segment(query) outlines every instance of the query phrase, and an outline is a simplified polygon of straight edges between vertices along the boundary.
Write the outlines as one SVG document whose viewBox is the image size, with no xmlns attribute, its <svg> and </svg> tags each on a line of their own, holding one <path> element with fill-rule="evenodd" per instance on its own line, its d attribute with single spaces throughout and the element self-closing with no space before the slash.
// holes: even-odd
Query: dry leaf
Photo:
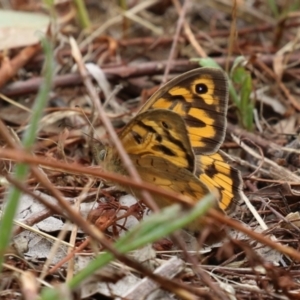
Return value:
<svg viewBox="0 0 300 300">
<path fill-rule="evenodd" d="M 22 47 L 39 43 L 41 35 L 45 35 L 47 31 L 50 21 L 49 16 L 43 14 L 35 13 L 21 12 L 5 10 L 0 10 L 0 50 L 5 50 L 13 48 Z"/>
</svg>

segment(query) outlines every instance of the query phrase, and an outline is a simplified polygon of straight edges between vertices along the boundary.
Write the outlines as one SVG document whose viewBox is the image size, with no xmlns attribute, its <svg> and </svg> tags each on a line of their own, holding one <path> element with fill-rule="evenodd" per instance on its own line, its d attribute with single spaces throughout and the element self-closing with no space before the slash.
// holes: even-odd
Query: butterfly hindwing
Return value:
<svg viewBox="0 0 300 300">
<path fill-rule="evenodd" d="M 219 152 L 211 155 L 203 156 L 199 155 L 195 157 L 196 161 L 196 170 L 195 175 L 210 189 L 217 189 L 221 196 L 219 200 L 219 205 L 222 210 L 226 210 L 227 212 L 232 211 L 237 203 L 241 199 L 242 189 L 242 179 L 239 171 L 234 168 L 228 164 L 225 154 L 220 151 Z"/>
<path fill-rule="evenodd" d="M 162 158 L 157 156 L 144 156 L 143 158 L 132 156 L 132 161 L 138 160 L 136 167 L 143 181 L 157 185 L 168 191 L 177 193 L 188 197 L 189 203 L 193 202 L 195 203 L 201 200 L 204 196 L 210 192 L 207 186 L 202 182 L 193 174 L 184 168 L 181 168 Z M 170 200 L 169 198 L 159 195 L 153 194 L 155 201 L 160 208 L 174 204 L 174 200 Z M 202 219 L 197 219 L 184 228 L 195 233 L 199 232 L 205 225 Z M 140 190 L 131 188 L 126 190 L 139 198 L 141 197 Z M 215 199 L 215 208 L 218 208 L 218 196 Z"/>
<path fill-rule="evenodd" d="M 187 196 L 192 200 L 196 202 L 203 198 L 210 191 L 205 184 L 204 184 L 189 171 L 183 168 L 181 168 L 170 162 L 165 160 L 161 157 L 155 156 L 146 156 L 142 157 L 131 157 L 138 160 L 137 169 L 140 173 L 141 177 L 144 181 L 159 185 L 167 190 Z M 168 199 L 164 199 L 160 206 L 166 206 L 166 204 L 171 205 L 172 201 Z"/>
</svg>

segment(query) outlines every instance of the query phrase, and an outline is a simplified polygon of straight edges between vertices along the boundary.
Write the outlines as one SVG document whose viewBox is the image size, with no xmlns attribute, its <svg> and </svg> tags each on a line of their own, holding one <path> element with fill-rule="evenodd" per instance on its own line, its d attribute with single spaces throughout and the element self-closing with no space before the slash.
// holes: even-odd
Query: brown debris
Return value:
<svg viewBox="0 0 300 300">
<path fill-rule="evenodd" d="M 160 286 L 164 291 L 161 297 L 187 299 L 299 299 L 300 163 L 299 39 L 299 13 L 283 1 L 275 1 L 277 12 L 271 10 L 266 1 L 233 1 L 236 5 L 229 5 L 229 1 L 125 1 L 129 7 L 117 7 L 114 1 L 84 1 L 93 27 L 84 30 L 79 26 L 77 9 L 70 1 L 55 1 L 54 8 L 57 14 L 54 30 L 48 33 L 54 48 L 56 65 L 49 105 L 45 111 L 37 141 L 32 153 L 24 152 L 17 141 L 30 119 L 30 107 L 43 80 L 43 55 L 40 44 L 17 49 L 7 49 L 0 53 L 0 202 L 5 201 L 8 185 L 15 185 L 33 200 L 17 217 L 18 222 L 13 231 L 14 244 L 4 253 L 5 263 L 0 278 L 2 285 L 0 299 L 17 299 L 16 295 L 21 293 L 24 299 L 36 299 L 41 293 L 41 279 L 50 284 L 59 284 L 72 277 L 79 261 L 100 251 L 109 250 L 116 259 L 113 266 L 98 270 L 90 280 L 91 290 L 87 297 L 120 296 L 136 299 L 142 294 L 146 297 Z M 161 83 L 199 66 L 198 62 L 189 60 L 196 57 L 210 57 L 228 72 L 242 53 L 245 57 L 245 68 L 252 78 L 250 99 L 253 106 L 253 132 L 241 127 L 241 112 L 231 97 L 228 114 L 227 137 L 221 149 L 228 154 L 228 161 L 242 173 L 247 200 L 241 199 L 230 218 L 212 210 L 206 215 L 207 226 L 197 238 L 179 233 L 154 242 L 154 267 L 118 252 L 112 244 L 128 232 L 130 223 L 136 224 L 147 217 L 149 210 L 144 204 L 129 201 L 123 204 L 124 196 L 117 188 L 107 188 L 107 183 L 113 182 L 144 189 L 142 201 L 156 210 L 156 203 L 151 199 L 155 193 L 165 192 L 140 181 L 138 173 L 133 172 L 133 178 L 107 173 L 98 166 L 93 165 L 94 159 L 90 145 L 98 139 L 105 144 L 108 140 L 106 130 L 111 121 L 119 133 L 140 107 L 159 87 Z M 12 9 L 46 13 L 41 1 L 11 1 Z M 16 182 L 13 176 L 15 162 L 29 163 L 31 171 L 27 182 Z M 54 254 L 54 260 L 46 264 L 60 231 L 65 231 L 65 237 L 60 241 L 64 258 Z M 121 83 L 124 87 L 109 100 L 101 84 L 106 84 L 112 89 Z M 220 227 L 224 238 L 220 243 L 205 247 L 202 242 L 216 233 L 220 240 Z M 103 76 L 93 81 L 84 65 L 90 62 Z M 43 246 L 51 245 L 39 256 L 34 252 L 37 238 L 44 241 Z M 125 284 L 126 291 L 122 293 L 115 287 L 130 278 L 136 280 L 134 285 Z M 170 200 L 187 203 L 185 198 L 171 193 Z M 55 219 L 67 224 L 64 228 L 56 227 Z M 34 211 L 35 203 L 44 204 L 43 209 Z M 50 231 L 44 225 L 53 217 Z M 168 271 L 166 276 L 160 272 L 164 265 Z M 179 264 L 173 272 L 172 260 Z M 116 135 L 112 140 L 118 146 L 119 141 Z M 84 284 L 79 290 L 86 292 Z M 81 299 L 80 293 L 75 296 Z"/>
</svg>

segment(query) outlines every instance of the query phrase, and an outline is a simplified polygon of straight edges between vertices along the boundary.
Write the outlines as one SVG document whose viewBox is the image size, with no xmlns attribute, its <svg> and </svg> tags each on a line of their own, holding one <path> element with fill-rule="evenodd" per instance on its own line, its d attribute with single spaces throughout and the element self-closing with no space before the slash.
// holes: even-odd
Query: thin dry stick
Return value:
<svg viewBox="0 0 300 300">
<path fill-rule="evenodd" d="M 77 198 L 75 204 L 75 208 L 80 214 L 80 205 L 84 199 L 85 199 L 88 192 L 93 183 L 93 182 L 92 178 L 89 178 L 89 179 L 83 190 Z M 73 248 L 68 248 L 68 254 L 72 252 L 75 247 L 78 230 L 78 226 L 74 226 L 70 237 L 70 241 L 69 241 L 73 246 Z M 68 263 L 68 267 L 67 272 L 66 281 L 68 281 L 72 279 L 74 275 L 74 265 L 75 261 L 74 260 L 74 256 L 72 256 L 72 258 Z"/>
<path fill-rule="evenodd" d="M 98 169 L 94 169 L 85 167 L 81 165 L 75 163 L 71 165 L 58 161 L 49 161 L 44 158 L 40 156 L 33 156 L 26 153 L 24 151 L 7 149 L 0 148 L 0 157 L 13 160 L 17 162 L 21 162 L 51 168 L 51 169 L 67 171 L 72 174 L 83 174 L 88 175 L 99 178 L 103 178 L 108 180 L 117 182 L 121 184 L 132 186 L 132 187 L 142 189 L 146 189 L 152 193 L 166 197 L 174 200 L 178 203 L 184 204 L 187 206 L 191 207 L 195 204 L 190 198 L 183 195 L 168 191 L 160 187 L 145 182 L 141 183 L 135 182 L 130 178 L 113 173 L 104 172 Z"/>
<path fill-rule="evenodd" d="M 183 24 L 186 11 L 188 5 L 190 1 L 191 0 L 185 0 L 184 4 L 181 11 L 177 24 L 176 31 L 174 35 L 174 37 L 171 49 L 169 55 L 163 78 L 162 81 L 162 83 L 166 83 L 168 74 L 169 74 L 171 63 L 174 58 L 175 49 L 177 45 L 179 37 L 180 32 Z"/>
<path fill-rule="evenodd" d="M 35 213 L 33 213 L 25 219 L 24 219 L 22 223 L 30 227 L 46 219 L 51 216 L 52 216 L 53 213 L 54 212 L 47 208 L 44 209 Z M 13 232 L 13 236 L 15 236 L 19 234 L 25 230 L 26 229 L 20 226 L 16 226 Z M 5 178 L 6 178 L 8 182 L 10 182 L 9 178 L 10 177 L 6 175 Z"/>
<path fill-rule="evenodd" d="M 275 215 L 282 221 L 294 228 L 298 233 L 299 235 L 300 233 L 300 228 L 295 225 L 293 221 L 289 220 L 280 213 L 277 211 L 261 197 L 258 197 L 261 202 Z M 298 223 L 298 220 L 297 221 Z"/>
<path fill-rule="evenodd" d="M 137 284 L 128 291 L 125 293 L 124 298 L 127 299 L 146 299 L 148 295 L 149 295 L 153 292 L 159 288 L 159 285 L 148 278 L 143 278 L 145 279 L 140 280 Z M 173 278 L 179 273 L 184 270 L 185 264 L 182 260 L 174 256 L 159 267 L 154 271 L 155 273 L 168 278 Z"/>
<path fill-rule="evenodd" d="M 70 252 L 62 259 L 53 266 L 48 272 L 48 274 L 51 274 L 55 272 L 66 263 L 75 256 L 75 254 L 79 253 L 79 252 L 84 250 L 92 241 L 91 237 L 88 237 L 82 244 L 74 249 Z"/>
<path fill-rule="evenodd" d="M 118 23 L 122 22 L 123 18 L 123 15 L 118 15 L 112 18 L 111 18 L 105 22 L 98 28 L 90 34 L 88 36 L 85 40 L 80 43 L 80 48 L 83 48 L 87 46 L 91 43 L 92 43 L 94 39 L 98 38 L 101 35 L 111 26 Z M 126 13 L 131 15 L 136 14 L 141 11 L 146 9 L 160 1 L 156 0 L 146 0 L 148 1 L 143 1 L 136 5 L 132 8 L 128 10 L 127 11 Z"/>
<path fill-rule="evenodd" d="M 285 96 L 287 97 L 291 104 L 296 110 L 300 111 L 300 105 L 296 98 L 293 96 L 280 79 L 264 62 L 256 58 L 255 63 L 256 64 L 262 68 L 269 76 L 275 80 L 279 87 L 282 91 Z"/>
<path fill-rule="evenodd" d="M 74 265 L 75 263 L 74 256 L 72 256 L 68 263 L 67 272 L 66 281 L 70 281 L 73 278 L 74 274 Z M 74 248 L 68 248 L 68 250 L 67 254 L 71 253 L 74 250 L 76 242 L 78 230 L 78 226 L 75 226 L 74 224 L 71 234 L 69 243 L 72 244 Z M 80 201 L 76 201 L 75 205 L 75 209 L 79 212 L 80 212 Z"/>
<path fill-rule="evenodd" d="M 65 238 L 68 232 L 69 222 L 65 223 L 58 236 L 57 239 L 52 247 L 50 252 L 45 263 L 43 264 L 43 268 L 41 273 L 39 277 L 40 280 L 44 280 L 44 279 L 47 274 L 48 269 L 55 256 L 62 244 L 62 242 Z M 71 252 L 73 249 L 73 244 L 71 247 L 67 247 L 69 248 Z"/>
<path fill-rule="evenodd" d="M 263 164 L 263 160 L 261 160 L 259 164 L 252 173 L 247 176 L 249 178 L 250 178 L 262 169 Z M 250 140 L 248 139 L 243 139 L 244 141 L 247 140 L 249 144 L 250 143 L 254 144 L 252 145 L 258 148 L 257 149 L 259 150 L 261 156 L 264 157 L 264 154 L 262 148 L 257 145 Z"/>
<path fill-rule="evenodd" d="M 4 101 L 8 102 L 9 103 L 15 107 L 17 107 L 29 113 L 33 112 L 32 111 L 32 110 L 25 106 L 10 98 L 0 93 L 0 98 Z"/>
<path fill-rule="evenodd" d="M 233 47 L 235 39 L 234 38 L 236 35 L 237 30 L 236 29 L 236 23 L 237 15 L 236 17 L 237 11 L 237 5 L 238 5 L 236 0 L 234 0 L 234 2 L 232 8 L 232 19 L 230 31 L 230 36 L 228 40 L 228 53 L 225 68 L 226 72 L 230 71 L 229 70 L 229 63 L 230 63 L 229 59 L 233 51 Z"/>
<path fill-rule="evenodd" d="M 245 167 L 252 170 L 256 170 L 257 168 L 257 166 L 252 164 L 247 161 L 242 159 L 239 157 L 232 154 L 231 155 L 232 160 L 241 166 Z M 262 175 L 267 176 L 269 175 L 269 171 L 265 169 L 261 168 L 259 170 Z M 251 180 L 260 180 L 260 178 L 258 178 L 253 176 L 252 175 Z M 247 179 L 250 177 L 246 176 L 242 176 Z M 273 182 L 273 180 L 268 180 L 268 182 Z M 261 179 L 263 181 L 266 179 Z M 276 182 L 275 180 L 274 182 Z"/>
<path fill-rule="evenodd" d="M 20 284 L 21 284 L 21 290 L 22 298 L 26 300 L 29 299 L 39 299 L 39 291 L 40 293 L 39 287 L 37 283 L 36 276 L 34 273 L 34 272 L 28 270 L 26 271 L 21 273 L 20 276 L 18 276 Z"/>
<path fill-rule="evenodd" d="M 265 245 L 278 251 L 279 252 L 284 254 L 300 262 L 300 254 L 298 251 L 291 247 L 282 245 L 282 244 L 273 241 L 269 238 L 266 237 L 262 234 L 251 230 L 246 227 L 237 221 L 230 218 L 224 215 L 223 216 L 220 212 L 211 209 L 208 213 L 208 216 L 215 222 L 216 220 L 221 223 L 231 227 L 243 233 L 256 240 Z"/>
<path fill-rule="evenodd" d="M 128 65 L 124 66 L 103 68 L 104 74 L 110 79 L 135 77 L 147 75 L 161 74 L 167 63 L 166 61 L 151 61 L 137 64 L 135 65 Z M 8 84 L 2 89 L 0 89 L 1 93 L 11 97 L 13 96 L 26 94 L 36 92 L 40 86 L 43 79 L 40 77 L 35 77 L 24 81 L 19 81 Z M 74 86 L 82 83 L 82 77 L 77 73 L 69 73 L 71 74 L 56 75 L 53 80 L 53 86 L 57 87 Z M 192 69 L 199 67 L 199 64 L 188 60 L 178 59 L 179 60 L 173 61 L 170 67 L 173 72 L 186 72 Z M 215 61 L 223 67 L 228 59 L 231 65 L 235 61 L 236 57 L 215 57 Z M 258 59 L 268 65 L 272 65 L 275 56 L 269 54 L 265 55 L 261 54 Z M 290 56 L 290 63 L 298 63 L 299 57 L 299 53 L 296 53 Z"/>
<path fill-rule="evenodd" d="M 136 169 L 132 163 L 116 133 L 110 121 L 106 115 L 102 107 L 101 102 L 91 81 L 82 60 L 81 54 L 79 50 L 78 46 L 76 42 L 73 38 L 70 38 L 70 42 L 72 50 L 72 54 L 79 68 L 80 73 L 82 77 L 87 90 L 94 104 L 97 109 L 99 116 L 111 139 L 118 152 L 123 163 L 129 174 L 135 182 L 143 184 L 142 181 Z M 142 190 L 143 199 L 150 208 L 154 211 L 159 211 L 159 207 L 157 205 L 153 200 L 149 193 L 144 190 Z"/>
<path fill-rule="evenodd" d="M 218 211 L 211 209 L 208 213 L 211 217 L 221 223 L 229 226 L 246 234 L 264 244 L 276 249 L 280 252 L 300 261 L 300 253 L 293 248 L 284 246 L 280 244 L 276 243 L 259 233 L 254 232 L 236 221 L 231 219 Z M 74 172 L 75 169 L 78 174 L 86 173 L 92 176 L 103 176 L 93 170 L 74 165 L 71 166 L 67 164 L 59 162 L 51 162 L 40 158 L 34 157 L 23 151 L 20 151 L 8 149 L 0 149 L 0 157 L 3 157 L 11 159 L 17 162 L 26 163 L 33 165 L 43 164 L 43 165 L 55 168 L 55 166 L 62 170 Z M 83 230 L 83 231 L 92 236 L 95 240 L 100 242 L 105 248 L 112 252 L 112 253 L 116 258 L 135 269 L 139 270 L 140 265 L 120 254 L 112 248 L 110 243 L 106 243 L 106 239 L 104 235 L 93 227 L 71 208 L 63 202 L 61 202 L 69 218 L 75 223 L 79 224 Z M 150 183 L 146 188 L 152 189 L 154 193 L 158 193 L 163 195 L 180 201 L 183 197 L 179 195 L 167 192 L 162 189 L 157 188 L 153 189 Z M 131 180 L 120 178 L 120 181 L 123 180 L 136 187 L 140 187 L 139 185 Z M 110 179 L 114 180 L 114 176 L 110 176 Z M 151 278 L 152 273 L 146 271 L 146 274 L 150 273 Z"/>
<path fill-rule="evenodd" d="M 242 194 L 242 199 L 245 203 L 248 208 L 251 212 L 254 217 L 263 230 L 267 230 L 268 228 L 266 224 L 257 211 L 250 201 L 246 196 L 247 195 Z"/>
<path fill-rule="evenodd" d="M 191 44 L 200 57 L 204 58 L 208 56 L 198 42 L 190 27 L 189 23 L 185 20 L 183 25 L 184 27 L 184 31 L 188 40 Z M 178 14 L 181 15 L 181 12 L 182 10 L 180 2 L 177 0 L 173 0 L 173 3 L 176 9 Z"/>
<path fill-rule="evenodd" d="M 18 70 L 22 68 L 37 52 L 41 50 L 41 45 L 39 44 L 35 44 L 37 45 L 27 46 L 28 47 L 22 49 L 15 57 L 10 60 L 4 57 L 4 60 L 2 57 L 2 62 L 0 70 L 0 87 L 4 86 L 11 78 L 17 74 Z"/>
<path fill-rule="evenodd" d="M 251 155 L 257 159 L 262 160 L 264 164 L 268 166 L 270 173 L 270 175 L 274 177 L 275 178 L 283 180 L 296 182 L 300 182 L 300 177 L 286 169 L 280 166 L 276 163 L 265 157 L 261 157 L 258 153 L 253 150 L 248 146 L 245 143 L 241 142 L 239 138 L 232 134 L 233 135 L 231 135 L 234 141 L 247 152 Z"/>
</svg>

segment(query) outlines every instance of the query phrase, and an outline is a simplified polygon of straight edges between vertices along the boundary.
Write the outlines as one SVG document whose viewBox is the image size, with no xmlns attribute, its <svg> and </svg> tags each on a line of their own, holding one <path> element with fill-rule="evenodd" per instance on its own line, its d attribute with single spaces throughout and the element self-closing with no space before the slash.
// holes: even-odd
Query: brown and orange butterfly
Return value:
<svg viewBox="0 0 300 300">
<path fill-rule="evenodd" d="M 218 205 L 221 210 L 228 211 L 232 209 L 237 201 L 241 198 L 242 190 L 242 182 L 239 172 L 228 164 L 226 157 L 219 149 L 224 140 L 226 127 L 226 118 L 228 102 L 228 80 L 223 71 L 213 68 L 198 68 L 175 78 L 159 89 L 145 104 L 138 113 L 125 127 L 119 136 L 128 154 L 144 181 L 152 183 L 168 190 L 188 196 L 194 201 L 198 201 L 211 190 L 218 190 Z M 126 170 L 122 163 L 116 150 L 110 147 L 106 147 L 97 153 L 97 161 L 108 171 L 115 172 L 127 175 Z M 170 200 L 162 197 L 154 196 L 155 200 L 161 208 L 172 204 Z M 194 222 L 187 228 L 193 231 L 198 231 L 199 222 Z M 139 197 L 139 192 L 128 187 L 121 187 L 125 190 Z"/>
</svg>

